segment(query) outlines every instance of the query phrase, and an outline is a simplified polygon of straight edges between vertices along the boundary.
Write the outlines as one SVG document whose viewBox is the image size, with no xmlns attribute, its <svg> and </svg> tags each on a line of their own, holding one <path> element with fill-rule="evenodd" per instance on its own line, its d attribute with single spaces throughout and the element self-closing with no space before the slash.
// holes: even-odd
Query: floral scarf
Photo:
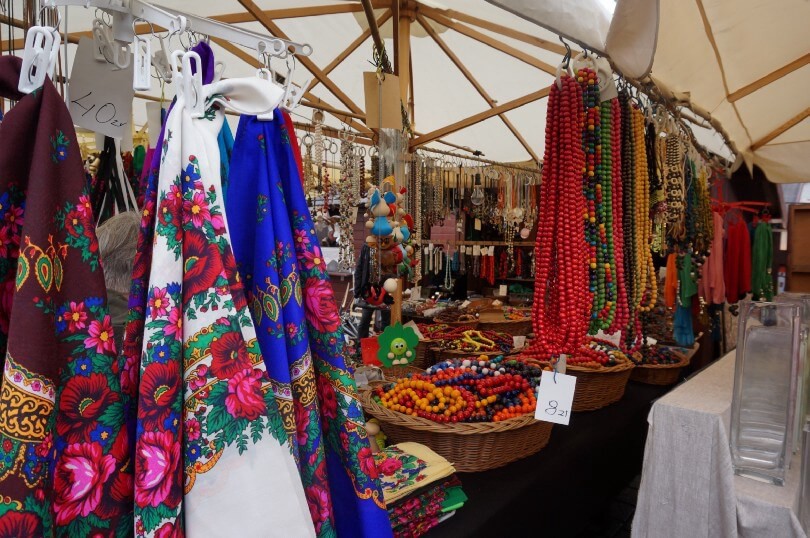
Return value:
<svg viewBox="0 0 810 538">
<path fill-rule="evenodd" d="M 344 337 L 326 266 L 306 203 L 293 147 L 295 135 L 288 127 L 289 117 L 277 110 L 272 121 L 260 121 L 253 117 L 242 116 L 238 129 L 232 157 L 226 205 L 239 272 L 245 278 L 245 287 L 260 345 L 279 404 L 286 433 L 295 454 L 315 528 L 319 536 L 356 536 L 383 537 L 391 533 L 375 464 L 369 445 L 352 372 L 347 367 L 344 356 Z"/>
<path fill-rule="evenodd" d="M 129 398 L 121 390 L 111 322 L 107 309 L 104 279 L 99 260 L 94 219 L 73 124 L 63 101 L 50 81 L 28 96 L 16 92 L 22 61 L 9 56 L 0 58 L 0 95 L 19 101 L 0 124 L 0 330 L 4 363 L 0 404 L 0 535 L 13 537 L 125 535 L 132 525 L 132 483 L 129 434 L 123 425 Z"/>
<path fill-rule="evenodd" d="M 220 536 L 310 536 L 314 533 L 301 486 L 248 311 L 231 249 L 226 217 L 223 212 L 218 135 L 224 121 L 222 105 L 250 113 L 266 108 L 264 81 L 257 79 L 231 79 L 203 87 L 209 104 L 204 118 L 193 119 L 180 94 L 166 121 L 157 186 L 146 193 L 145 226 L 154 229 L 151 264 L 147 253 L 137 259 L 131 305 L 146 293 L 146 310 L 132 314 L 125 345 L 130 377 L 138 389 L 135 471 L 135 536 L 215 535 Z M 139 340 L 142 344 L 138 377 L 134 352 Z"/>
</svg>

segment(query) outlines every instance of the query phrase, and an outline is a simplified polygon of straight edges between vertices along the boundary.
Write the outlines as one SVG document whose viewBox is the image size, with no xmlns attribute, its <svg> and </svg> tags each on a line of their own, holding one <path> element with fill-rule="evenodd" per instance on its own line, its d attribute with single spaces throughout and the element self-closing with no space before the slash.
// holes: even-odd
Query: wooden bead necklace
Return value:
<svg viewBox="0 0 810 538">
<path fill-rule="evenodd" d="M 525 352 L 526 356 L 544 357 L 572 352 L 579 348 L 587 332 L 590 307 L 588 289 L 588 264 L 583 222 L 587 215 L 582 186 L 582 173 L 585 163 L 581 135 L 584 123 L 584 109 L 581 86 L 571 77 L 565 74 L 550 89 L 546 127 L 546 141 L 534 256 L 535 272 L 535 291 L 532 309 L 533 329 L 537 336 L 534 343 Z"/>
<path fill-rule="evenodd" d="M 622 142 L 621 138 L 622 112 L 618 97 L 610 100 L 611 114 L 611 161 L 612 169 L 611 173 L 612 183 L 611 189 L 613 210 L 613 242 L 615 261 L 616 287 L 616 313 L 613 322 L 608 331 L 612 333 L 625 328 L 629 320 L 629 310 L 626 289 L 626 277 L 624 261 L 625 243 L 623 206 L 624 202 L 622 182 Z"/>
<path fill-rule="evenodd" d="M 428 419 L 437 422 L 496 422 L 532 413 L 536 406 L 536 391 L 542 372 L 540 367 L 513 360 L 506 360 L 501 356 L 494 358 L 481 356 L 477 358 L 449 360 L 433 366 L 423 374 L 416 374 L 374 390 L 373 397 L 380 405 L 391 410 Z"/>
</svg>

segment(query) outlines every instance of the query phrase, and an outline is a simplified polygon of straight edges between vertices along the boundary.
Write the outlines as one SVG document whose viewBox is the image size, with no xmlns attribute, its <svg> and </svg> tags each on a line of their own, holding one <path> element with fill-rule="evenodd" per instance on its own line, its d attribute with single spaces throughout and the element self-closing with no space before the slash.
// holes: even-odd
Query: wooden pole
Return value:
<svg viewBox="0 0 810 538">
<path fill-rule="evenodd" d="M 410 45 L 411 17 L 412 12 L 407 9 L 400 9 L 397 40 L 398 41 L 397 62 L 397 69 L 400 85 L 400 94 L 402 103 L 408 104 L 408 99 L 410 80 L 410 61 L 411 49 Z"/>
<path fill-rule="evenodd" d="M 403 294 L 404 278 L 397 278 L 397 288 L 394 294 L 394 303 L 390 309 L 391 314 L 390 319 L 390 325 L 402 322 L 402 310 Z"/>
</svg>

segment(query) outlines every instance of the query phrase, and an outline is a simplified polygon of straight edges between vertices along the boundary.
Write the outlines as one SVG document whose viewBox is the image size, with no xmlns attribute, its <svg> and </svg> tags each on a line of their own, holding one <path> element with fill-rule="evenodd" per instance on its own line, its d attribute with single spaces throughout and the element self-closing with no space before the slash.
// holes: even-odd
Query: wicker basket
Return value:
<svg viewBox="0 0 810 538">
<path fill-rule="evenodd" d="M 469 320 L 449 322 L 445 321 L 435 320 L 439 323 L 445 324 L 452 327 L 466 327 L 471 330 L 477 329 L 480 323 L 479 320 Z"/>
<path fill-rule="evenodd" d="M 500 355 L 507 355 L 510 353 L 498 352 L 483 352 L 469 351 L 445 350 L 437 347 L 433 347 L 432 351 L 435 357 L 434 364 L 443 361 L 448 360 L 470 358 L 477 358 L 482 355 L 489 357 L 496 357 Z"/>
<path fill-rule="evenodd" d="M 424 370 L 434 364 L 433 341 L 429 339 L 424 339 L 419 342 L 416 347 L 415 360 L 410 364 L 413 366 Z"/>
<path fill-rule="evenodd" d="M 573 412 L 596 410 L 618 401 L 623 397 L 627 383 L 634 367 L 633 362 L 628 359 L 622 359 L 618 365 L 597 370 L 572 365 L 568 365 L 566 373 L 577 377 L 575 392 L 572 408 Z"/>
<path fill-rule="evenodd" d="M 536 453 L 548 444 L 553 424 L 537 420 L 530 414 L 498 422 L 466 423 L 453 423 L 445 424 L 389 410 L 376 403 L 371 397 L 371 393 L 367 391 L 360 395 L 365 411 L 378 420 L 390 443 L 410 441 L 424 444 L 448 460 L 458 472 L 478 472 L 496 468 Z"/>
<path fill-rule="evenodd" d="M 487 310 L 480 313 L 479 322 L 479 329 L 500 332 L 515 336 L 528 335 L 532 329 L 532 320 L 529 318 L 522 320 L 505 320 L 502 308 L 496 310 Z"/>
<path fill-rule="evenodd" d="M 425 369 L 419 368 L 412 365 L 395 365 L 397 366 L 383 367 L 382 371 L 386 381 L 390 382 L 394 382 L 399 379 L 404 377 L 408 377 L 412 374 L 421 374 L 425 373 Z"/>
<path fill-rule="evenodd" d="M 663 386 L 675 384 L 679 381 L 682 370 L 690 364 L 690 357 L 670 349 L 670 352 L 679 359 L 677 363 L 671 364 L 660 364 L 656 365 L 648 364 L 636 365 L 631 374 L 630 380 L 646 384 Z"/>
</svg>

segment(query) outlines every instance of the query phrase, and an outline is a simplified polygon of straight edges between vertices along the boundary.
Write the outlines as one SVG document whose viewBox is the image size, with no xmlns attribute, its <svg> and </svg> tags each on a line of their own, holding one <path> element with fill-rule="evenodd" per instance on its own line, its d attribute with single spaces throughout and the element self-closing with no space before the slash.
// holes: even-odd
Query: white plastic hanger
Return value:
<svg viewBox="0 0 810 538">
<path fill-rule="evenodd" d="M 28 94 L 42 87 L 45 81 L 46 76 L 53 77 L 57 61 L 61 37 L 57 29 L 61 21 L 61 15 L 57 10 L 58 18 L 56 27 L 32 26 L 27 33 L 18 89 L 21 93 Z"/>
<path fill-rule="evenodd" d="M 186 108 L 190 110 L 192 118 L 203 118 L 205 115 L 205 96 L 203 92 L 202 75 L 202 65 L 200 55 L 193 51 L 186 51 L 182 57 L 183 74 L 181 83 L 183 87 L 183 94 L 186 100 Z M 192 71 L 192 60 L 195 62 L 196 72 Z"/>
</svg>

